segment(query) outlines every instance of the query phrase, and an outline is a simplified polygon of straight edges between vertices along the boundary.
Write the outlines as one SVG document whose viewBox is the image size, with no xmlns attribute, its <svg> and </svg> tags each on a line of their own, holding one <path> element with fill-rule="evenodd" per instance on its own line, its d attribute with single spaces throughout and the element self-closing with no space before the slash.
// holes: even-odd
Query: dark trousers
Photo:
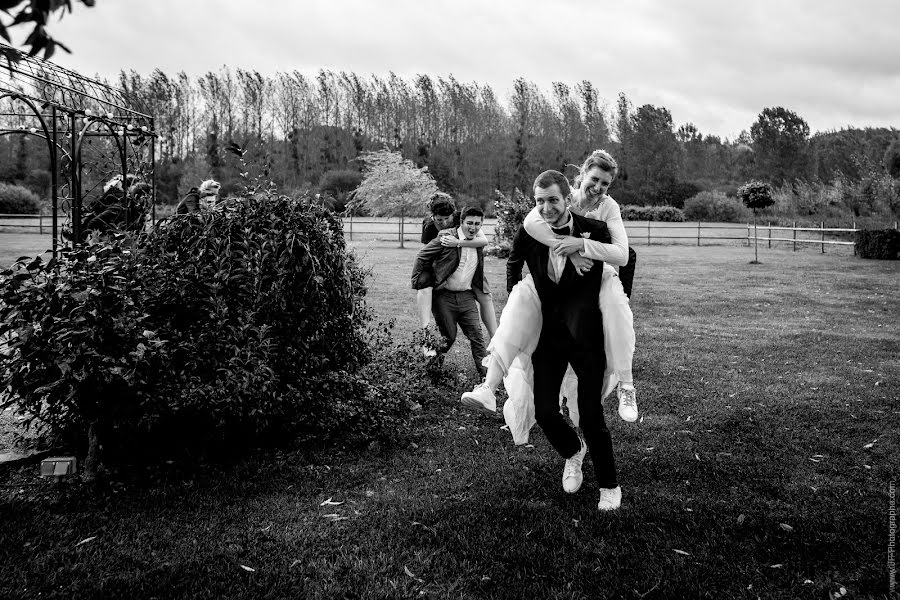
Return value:
<svg viewBox="0 0 900 600">
<path fill-rule="evenodd" d="M 461 329 L 470 342 L 472 355 L 476 369 L 482 377 L 487 369 L 482 365 L 482 361 L 487 354 L 485 341 L 482 332 L 479 309 L 474 292 L 470 290 L 456 292 L 447 290 L 434 290 L 432 298 L 432 313 L 439 330 L 445 341 L 445 346 L 438 351 L 446 353 L 455 341 L 457 336 L 457 324 Z"/>
<path fill-rule="evenodd" d="M 540 340 L 532 358 L 534 373 L 534 399 L 536 420 L 551 444 L 563 458 L 570 458 L 578 452 L 580 445 L 577 433 L 566 422 L 559 409 L 559 390 L 568 365 L 571 364 L 578 378 L 578 404 L 581 428 L 592 459 L 598 486 L 602 488 L 615 488 L 618 484 L 611 437 L 605 421 L 601 399 L 602 384 L 605 367 L 605 354 L 601 351 L 579 349 L 564 323 L 545 322 Z"/>
</svg>

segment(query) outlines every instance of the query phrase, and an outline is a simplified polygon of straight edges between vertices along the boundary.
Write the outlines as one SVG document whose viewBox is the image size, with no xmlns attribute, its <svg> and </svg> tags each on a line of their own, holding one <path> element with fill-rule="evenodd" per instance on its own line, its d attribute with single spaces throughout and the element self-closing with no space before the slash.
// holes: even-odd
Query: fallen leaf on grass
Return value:
<svg viewBox="0 0 900 600">
<path fill-rule="evenodd" d="M 88 543 L 94 540 L 98 536 L 92 536 L 82 540 L 75 545 L 75 547 Z"/>
<path fill-rule="evenodd" d="M 780 523 L 779 526 L 782 529 L 787 532 L 791 532 L 793 531 L 793 527 L 792 526 L 785 523 Z"/>
<path fill-rule="evenodd" d="M 739 514 L 737 518 L 737 523 L 738 525 L 742 524 L 745 520 L 746 518 L 744 514 Z"/>
<path fill-rule="evenodd" d="M 809 585 L 815 583 L 811 580 L 809 579 L 805 579 L 803 583 L 805 585 Z"/>
<path fill-rule="evenodd" d="M 783 564 L 781 563 L 778 563 L 770 565 L 770 568 L 782 568 L 783 566 Z"/>
<path fill-rule="evenodd" d="M 340 505 L 344 503 L 343 501 L 332 501 L 331 497 L 328 498 L 328 499 L 319 504 L 319 506 L 331 506 Z"/>
<path fill-rule="evenodd" d="M 255 569 L 251 567 L 241 564 L 240 567 L 244 570 L 248 572 L 255 572 Z"/>
<path fill-rule="evenodd" d="M 413 521 L 410 523 L 414 526 L 421 526 L 421 527 L 435 535 L 437 535 L 437 534 L 436 530 L 422 523 L 416 521 Z"/>
<path fill-rule="evenodd" d="M 696 452 L 694 456 L 697 461 L 701 461 L 700 456 L 699 458 L 699 453 L 698 455 Z"/>
<path fill-rule="evenodd" d="M 291 564 L 289 568 L 290 569 L 299 564 L 302 562 L 300 559 L 295 559 Z"/>
<path fill-rule="evenodd" d="M 690 556 L 690 553 L 679 549 L 673 549 L 674 552 L 682 555 L 689 556 Z"/>
<path fill-rule="evenodd" d="M 509 430 L 509 426 L 507 425 L 503 425 L 505 426 L 500 427 L 500 430 Z"/>
<path fill-rule="evenodd" d="M 871 442 L 863 446 L 864 449 L 869 449 L 873 447 L 874 445 L 878 440 L 879 439 L 876 439 Z"/>
</svg>

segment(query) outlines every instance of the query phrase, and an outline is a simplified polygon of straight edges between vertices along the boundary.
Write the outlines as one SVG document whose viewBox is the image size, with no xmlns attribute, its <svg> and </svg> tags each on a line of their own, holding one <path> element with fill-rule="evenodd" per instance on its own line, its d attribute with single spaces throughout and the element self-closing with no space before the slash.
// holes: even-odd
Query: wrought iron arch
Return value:
<svg viewBox="0 0 900 600">
<path fill-rule="evenodd" d="M 106 83 L 85 77 L 75 72 L 26 54 L 0 43 L 0 50 L 16 57 L 0 67 L 0 135 L 23 135 L 43 138 L 47 145 L 50 180 L 50 206 L 52 217 L 52 252 L 56 255 L 59 245 L 67 243 L 62 234 L 63 228 L 71 228 L 71 243 L 78 243 L 84 238 L 81 229 L 83 209 L 100 199 L 104 183 L 112 183 L 116 175 L 121 177 L 123 193 L 127 192 L 127 181 L 134 180 L 146 182 L 150 186 L 149 215 L 155 221 L 156 182 L 154 177 L 156 136 L 153 117 L 134 109 L 135 101 L 125 92 Z M 125 222 L 130 224 L 129 205 L 125 203 Z"/>
</svg>

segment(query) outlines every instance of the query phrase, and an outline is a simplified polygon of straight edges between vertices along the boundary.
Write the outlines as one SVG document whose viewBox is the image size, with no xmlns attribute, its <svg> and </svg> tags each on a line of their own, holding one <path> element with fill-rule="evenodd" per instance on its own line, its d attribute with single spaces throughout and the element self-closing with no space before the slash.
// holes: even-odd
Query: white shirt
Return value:
<svg viewBox="0 0 900 600">
<path fill-rule="evenodd" d="M 548 265 L 548 275 L 554 283 L 558 283 L 564 269 L 567 258 L 565 255 L 559 256 L 552 252 L 549 252 Z M 556 228 L 570 227 L 570 232 L 573 225 L 571 213 L 568 213 L 568 222 Z"/>
<path fill-rule="evenodd" d="M 478 264 L 478 258 L 476 248 L 460 247 L 460 261 L 457 268 L 446 281 L 443 288 L 452 291 L 461 291 L 470 290 L 472 286 L 472 280 Z M 457 231 L 459 240 L 466 240 L 465 236 L 461 227 Z"/>
</svg>

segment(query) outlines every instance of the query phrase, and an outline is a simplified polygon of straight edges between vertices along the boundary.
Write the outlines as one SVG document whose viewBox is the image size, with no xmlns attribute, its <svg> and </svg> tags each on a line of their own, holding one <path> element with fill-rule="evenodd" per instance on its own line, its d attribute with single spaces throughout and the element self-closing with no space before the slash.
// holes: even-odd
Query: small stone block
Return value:
<svg viewBox="0 0 900 600">
<path fill-rule="evenodd" d="M 57 477 L 74 474 L 77 469 L 77 459 L 74 457 L 53 457 L 42 460 L 41 469 L 40 473 L 42 477 L 48 477 L 53 476 Z"/>
</svg>

